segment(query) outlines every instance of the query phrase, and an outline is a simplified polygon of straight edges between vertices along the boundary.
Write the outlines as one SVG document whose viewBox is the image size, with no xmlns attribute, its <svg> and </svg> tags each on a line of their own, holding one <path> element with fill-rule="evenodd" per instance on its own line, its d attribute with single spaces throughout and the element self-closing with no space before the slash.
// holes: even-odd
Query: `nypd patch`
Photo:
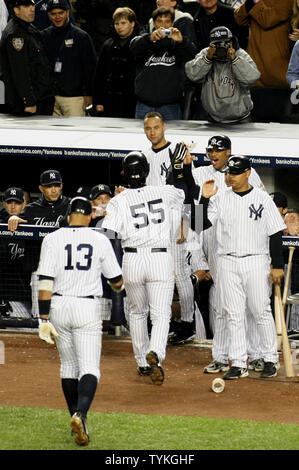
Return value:
<svg viewBox="0 0 299 470">
<path fill-rule="evenodd" d="M 24 45 L 24 38 L 22 38 L 18 37 L 20 38 L 13 38 L 12 40 L 12 44 L 15 50 L 19 51 L 17 52 L 21 51 Z"/>
</svg>

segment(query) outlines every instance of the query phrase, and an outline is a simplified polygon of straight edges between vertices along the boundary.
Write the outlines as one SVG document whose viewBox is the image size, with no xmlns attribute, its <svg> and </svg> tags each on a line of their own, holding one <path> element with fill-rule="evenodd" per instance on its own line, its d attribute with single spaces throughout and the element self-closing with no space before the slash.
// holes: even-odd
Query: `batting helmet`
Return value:
<svg viewBox="0 0 299 470">
<path fill-rule="evenodd" d="M 215 135 L 210 138 L 208 142 L 208 145 L 206 149 L 207 153 L 213 149 L 221 151 L 231 149 L 231 141 L 229 137 L 225 135 Z"/>
<path fill-rule="evenodd" d="M 237 156 L 231 156 L 228 160 L 227 165 L 223 171 L 227 173 L 234 174 L 240 174 L 248 170 L 250 170 L 251 166 L 250 159 L 245 156 L 239 155 Z"/>
<path fill-rule="evenodd" d="M 70 203 L 70 213 L 80 213 L 84 215 L 90 215 L 92 212 L 92 207 L 90 202 L 87 198 L 79 196 L 73 198 Z"/>
<path fill-rule="evenodd" d="M 122 166 L 123 168 L 123 174 L 125 179 L 128 184 L 133 185 L 137 185 L 141 182 L 145 180 L 149 173 L 149 164 L 145 156 L 142 152 L 137 151 L 133 151 L 126 155 L 126 156 L 123 160 Z"/>
</svg>

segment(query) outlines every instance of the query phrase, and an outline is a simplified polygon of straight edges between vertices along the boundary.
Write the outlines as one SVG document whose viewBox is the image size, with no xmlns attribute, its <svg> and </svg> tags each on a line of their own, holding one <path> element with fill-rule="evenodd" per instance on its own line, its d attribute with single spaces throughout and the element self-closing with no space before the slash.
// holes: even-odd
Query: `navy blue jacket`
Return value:
<svg viewBox="0 0 299 470">
<path fill-rule="evenodd" d="M 42 31 L 46 46 L 52 65 L 54 76 L 54 94 L 67 97 L 80 96 L 92 96 L 93 92 L 93 83 L 97 60 L 97 58 L 93 42 L 88 33 L 69 22 L 65 27 L 59 28 L 52 26 Z M 54 71 L 56 61 L 62 63 L 61 72 Z"/>
</svg>

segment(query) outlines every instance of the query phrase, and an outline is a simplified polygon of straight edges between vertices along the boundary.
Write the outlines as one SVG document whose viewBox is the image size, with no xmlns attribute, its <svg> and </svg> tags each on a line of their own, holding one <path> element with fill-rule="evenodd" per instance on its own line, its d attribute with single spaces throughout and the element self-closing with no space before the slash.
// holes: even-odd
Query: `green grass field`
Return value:
<svg viewBox="0 0 299 470">
<path fill-rule="evenodd" d="M 88 423 L 90 438 L 89 450 L 261 450 L 299 450 L 299 425 L 289 424 L 221 419 L 129 414 L 105 413 L 89 412 Z M 0 450 L 85 450 L 74 443 L 69 424 L 70 419 L 68 413 L 63 410 L 53 410 L 38 408 L 16 407 L 0 407 Z"/>
</svg>

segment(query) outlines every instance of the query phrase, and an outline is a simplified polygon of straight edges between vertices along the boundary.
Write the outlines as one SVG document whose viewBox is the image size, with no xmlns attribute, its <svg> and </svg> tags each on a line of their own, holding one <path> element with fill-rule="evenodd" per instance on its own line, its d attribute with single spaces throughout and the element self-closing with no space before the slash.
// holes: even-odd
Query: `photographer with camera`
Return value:
<svg viewBox="0 0 299 470">
<path fill-rule="evenodd" d="M 199 52 L 194 59 L 185 64 L 186 75 L 191 81 L 202 84 L 201 97 L 201 102 L 203 107 L 207 114 L 207 119 L 212 122 L 228 123 L 237 122 L 248 122 L 253 105 L 250 93 L 250 87 L 258 81 L 260 73 L 256 65 L 247 52 L 239 47 L 238 40 L 226 26 L 220 26 L 211 30 L 210 35 L 210 45 Z"/>
<path fill-rule="evenodd" d="M 196 55 L 196 47 L 187 37 L 183 36 L 178 29 L 173 27 L 174 17 L 174 12 L 173 8 L 167 7 L 160 7 L 153 11 L 152 17 L 154 24 L 154 29 L 152 33 L 143 34 L 132 39 L 130 47 L 137 63 L 136 69 L 135 88 L 135 93 L 137 97 L 136 113 L 135 117 L 142 120 L 146 114 L 151 111 L 159 112 L 163 116 L 164 120 L 179 120 L 182 118 L 181 105 L 186 78 L 184 68 L 184 64 Z"/>
</svg>

